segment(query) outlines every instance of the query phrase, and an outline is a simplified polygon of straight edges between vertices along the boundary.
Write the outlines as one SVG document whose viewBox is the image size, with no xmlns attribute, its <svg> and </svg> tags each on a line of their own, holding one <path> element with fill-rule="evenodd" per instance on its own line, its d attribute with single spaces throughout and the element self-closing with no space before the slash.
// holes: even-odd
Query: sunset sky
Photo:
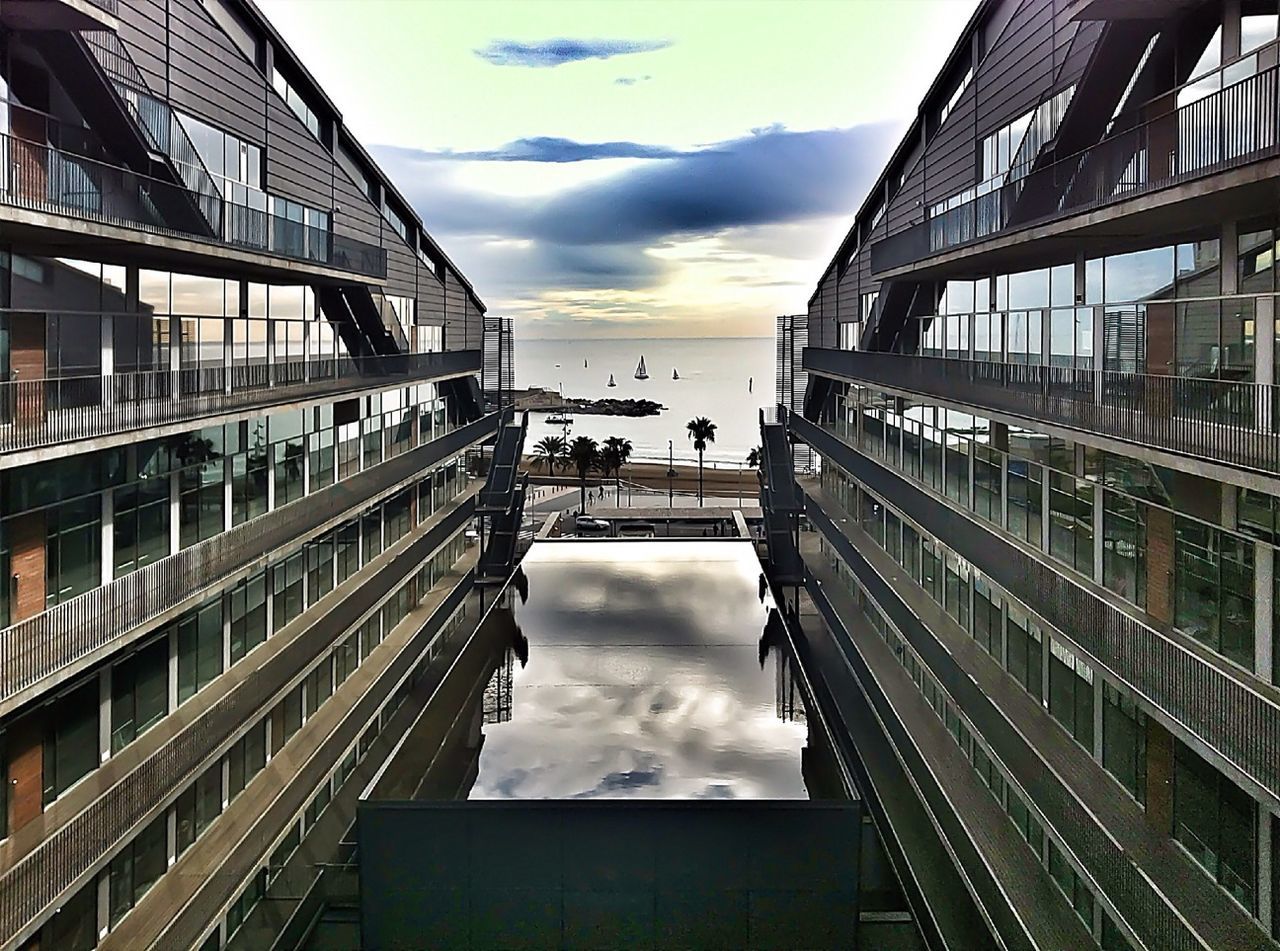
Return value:
<svg viewBox="0 0 1280 951">
<path fill-rule="evenodd" d="M 832 0 L 828 2 L 674 2 L 520 2 L 428 0 L 257 0 L 341 109 L 345 120 L 416 207 L 431 233 L 473 282 L 491 312 L 513 315 L 520 337 L 542 338 L 772 335 L 775 314 L 800 311 L 858 207 L 977 0 Z"/>
</svg>

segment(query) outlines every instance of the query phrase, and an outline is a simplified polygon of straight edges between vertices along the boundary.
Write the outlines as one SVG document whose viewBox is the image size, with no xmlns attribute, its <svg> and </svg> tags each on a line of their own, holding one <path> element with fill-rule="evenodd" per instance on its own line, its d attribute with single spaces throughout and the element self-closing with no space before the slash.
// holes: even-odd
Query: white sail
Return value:
<svg viewBox="0 0 1280 951">
<path fill-rule="evenodd" d="M 635 378 L 641 380 L 648 379 L 648 374 L 646 369 L 643 355 L 642 354 L 635 372 Z"/>
<path fill-rule="evenodd" d="M 615 387 L 616 383 L 614 379 L 614 376 L 611 372 L 607 385 L 609 387 Z"/>
<path fill-rule="evenodd" d="M 672 377 L 673 381 L 678 381 L 680 378 L 677 369 L 673 368 L 673 373 Z"/>
</svg>

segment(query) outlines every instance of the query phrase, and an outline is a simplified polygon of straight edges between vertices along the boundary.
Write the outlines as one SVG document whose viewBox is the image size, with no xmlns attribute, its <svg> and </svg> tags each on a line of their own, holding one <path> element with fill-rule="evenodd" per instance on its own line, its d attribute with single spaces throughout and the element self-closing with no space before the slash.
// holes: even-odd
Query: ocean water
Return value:
<svg viewBox="0 0 1280 951">
<path fill-rule="evenodd" d="M 517 388 L 539 387 L 562 391 L 566 397 L 648 398 L 667 407 L 659 416 L 639 418 L 575 414 L 569 436 L 586 435 L 599 440 L 616 435 L 632 440 L 634 461 L 667 461 L 668 440 L 672 440 L 676 460 L 697 460 L 685 427 L 694 416 L 708 416 L 717 426 L 716 439 L 704 455 L 708 463 L 736 465 L 743 462 L 750 449 L 760 444 L 759 409 L 775 402 L 775 345 L 772 338 L 626 339 L 565 341 L 561 340 L 522 340 L 515 340 L 515 384 Z M 560 434 L 563 428 L 545 423 L 546 413 L 530 414 L 529 449 L 544 435 Z M 634 371 L 642 354 L 650 377 L 647 381 L 634 380 Z M 613 389 L 606 386 L 611 372 L 617 384 Z M 679 369 L 680 381 L 672 381 L 672 369 Z"/>
</svg>

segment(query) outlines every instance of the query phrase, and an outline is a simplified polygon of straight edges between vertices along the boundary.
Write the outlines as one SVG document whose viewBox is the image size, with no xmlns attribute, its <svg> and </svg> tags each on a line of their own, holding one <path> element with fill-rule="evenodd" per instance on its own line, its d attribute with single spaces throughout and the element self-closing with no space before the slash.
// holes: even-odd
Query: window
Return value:
<svg viewBox="0 0 1280 951">
<path fill-rule="evenodd" d="M 304 125 L 317 139 L 321 139 L 321 127 L 319 118 L 310 106 L 305 102 L 300 94 L 285 79 L 278 69 L 273 69 L 272 84 L 276 91 Z"/>
<path fill-rule="evenodd" d="M 302 497 L 305 491 L 303 476 L 304 460 L 304 413 L 298 409 L 274 414 L 269 419 L 269 434 L 274 461 L 275 503 L 277 507 Z"/>
<path fill-rule="evenodd" d="M 1146 782 L 1146 717 L 1127 696 L 1123 695 L 1108 683 L 1103 682 L 1103 765 L 1139 802 L 1145 804 Z"/>
<path fill-rule="evenodd" d="M 97 494 L 51 507 L 45 510 L 47 536 L 46 555 L 46 606 L 51 607 L 97 587 L 101 582 L 100 558 L 102 500 Z"/>
<path fill-rule="evenodd" d="M 162 636 L 150 644 L 135 651 L 125 659 L 115 664 L 112 670 L 111 748 L 113 755 L 164 717 L 168 713 L 169 648 L 167 636 Z"/>
<path fill-rule="evenodd" d="M 335 532 L 336 542 L 337 583 L 342 584 L 358 570 L 360 565 L 359 550 L 359 520 L 352 520 L 341 524 Z"/>
<path fill-rule="evenodd" d="M 176 851 L 180 856 L 222 812 L 221 762 L 219 761 L 205 771 L 175 802 L 176 824 Z"/>
<path fill-rule="evenodd" d="M 267 721 L 264 719 L 250 728 L 243 737 L 234 744 L 228 753 L 229 799 L 237 796 L 258 773 L 266 766 L 266 737 Z"/>
<path fill-rule="evenodd" d="M 173 451 L 181 466 L 179 473 L 180 543 L 183 549 L 222 532 L 224 528 L 224 494 L 223 427 L 211 427 L 182 436 Z"/>
<path fill-rule="evenodd" d="M 272 567 L 273 604 L 272 609 L 272 630 L 278 632 L 289 622 L 301 614 L 304 605 L 303 596 L 304 557 L 301 551 Z"/>
<path fill-rule="evenodd" d="M 43 802 L 47 806 L 65 792 L 81 778 L 98 767 L 99 761 L 99 696 L 98 679 L 94 677 L 55 700 L 46 707 L 43 759 Z"/>
<path fill-rule="evenodd" d="M 1050 554 L 1074 568 L 1087 577 L 1093 577 L 1093 483 L 1050 470 L 1049 501 L 1050 533 L 1049 540 Z"/>
<path fill-rule="evenodd" d="M 151 823 L 111 861 L 109 868 L 109 924 L 113 929 L 128 911 L 132 909 L 166 870 L 168 857 L 167 836 L 167 816 L 161 815 Z"/>
<path fill-rule="evenodd" d="M 1257 806 L 1251 798 L 1180 741 L 1175 739 L 1174 776 L 1174 836 L 1214 879 L 1251 913 L 1256 913 L 1256 852 Z"/>
<path fill-rule="evenodd" d="M 1177 517 L 1175 521 L 1175 626 L 1235 662 L 1250 669 L 1254 663 L 1254 547 L 1252 542 L 1188 518 Z"/>
<path fill-rule="evenodd" d="M 268 508 L 269 454 L 267 444 L 267 420 L 262 417 L 255 417 L 233 425 L 237 444 L 227 448 L 236 454 L 232 456 L 232 524 L 237 525 L 264 514 Z"/>
<path fill-rule="evenodd" d="M 313 604 L 334 589 L 334 550 L 335 544 L 334 535 L 331 533 L 306 544 L 304 552 L 306 558 L 307 578 L 306 592 L 308 604 Z"/>
<path fill-rule="evenodd" d="M 229 593 L 230 625 L 230 663 L 236 663 L 255 647 L 267 639 L 266 596 L 266 574 L 264 570 L 237 585 Z"/>
<path fill-rule="evenodd" d="M 178 702 L 183 703 L 214 680 L 223 671 L 223 620 L 221 603 L 217 602 L 203 607 L 179 620 L 177 624 L 178 652 Z"/>
<path fill-rule="evenodd" d="M 118 577 L 146 566 L 168 555 L 170 547 L 170 483 L 167 474 L 144 476 L 137 482 L 115 490 L 113 498 L 113 538 L 114 576 Z"/>
<path fill-rule="evenodd" d="M 341 685 L 355 670 L 359 662 L 359 631 L 351 634 L 334 649 L 334 668 L 336 685 Z"/>
<path fill-rule="evenodd" d="M 97 899 L 97 885 L 95 880 L 83 887 L 52 916 L 40 929 L 38 947 L 54 949 L 61 951 L 91 951 L 98 946 Z"/>
<path fill-rule="evenodd" d="M 306 691 L 307 717 L 313 716 L 319 708 L 333 693 L 333 656 L 329 655 L 306 678 Z"/>
<path fill-rule="evenodd" d="M 980 646 L 998 660 L 1002 654 L 1002 640 L 1003 598 L 991 588 L 983 577 L 975 573 L 973 591 L 974 610 L 973 635 Z"/>
<path fill-rule="evenodd" d="M 1092 753 L 1094 736 L 1093 707 L 1093 672 L 1087 663 L 1077 657 L 1066 647 L 1055 641 L 1050 641 L 1048 705 L 1050 712 L 1084 748 Z"/>
</svg>

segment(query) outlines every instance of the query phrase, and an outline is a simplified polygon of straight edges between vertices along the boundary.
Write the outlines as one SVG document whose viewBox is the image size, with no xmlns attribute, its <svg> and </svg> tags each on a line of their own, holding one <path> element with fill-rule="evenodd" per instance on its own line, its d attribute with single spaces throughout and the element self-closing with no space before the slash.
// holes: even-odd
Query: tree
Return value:
<svg viewBox="0 0 1280 951">
<path fill-rule="evenodd" d="M 714 443 L 717 426 L 708 417 L 698 417 L 689 421 L 686 426 L 688 437 L 693 441 L 693 445 L 698 454 L 699 476 L 699 487 L 698 491 L 699 505 L 702 506 L 704 497 L 703 488 L 703 461 L 704 453 L 709 443 Z"/>
<path fill-rule="evenodd" d="M 607 478 L 609 470 L 614 473 L 615 481 L 616 499 L 620 505 L 620 470 L 628 462 L 633 449 L 631 441 L 622 437 L 612 436 L 606 439 L 601 451 L 602 461 L 602 468 Z"/>
<path fill-rule="evenodd" d="M 753 447 L 749 452 L 745 461 L 747 466 L 754 469 L 761 468 L 763 460 L 762 447 Z"/>
<path fill-rule="evenodd" d="M 592 438 L 585 436 L 577 436 L 569 447 L 568 456 L 577 471 L 580 482 L 580 493 L 581 509 L 585 511 L 586 505 L 586 477 L 591 470 L 600 467 L 600 452 L 597 442 Z"/>
<path fill-rule="evenodd" d="M 567 451 L 565 440 L 562 436 L 545 436 L 534 446 L 534 466 L 545 464 L 549 475 L 553 473 L 557 465 L 562 465 L 562 461 Z"/>
</svg>

